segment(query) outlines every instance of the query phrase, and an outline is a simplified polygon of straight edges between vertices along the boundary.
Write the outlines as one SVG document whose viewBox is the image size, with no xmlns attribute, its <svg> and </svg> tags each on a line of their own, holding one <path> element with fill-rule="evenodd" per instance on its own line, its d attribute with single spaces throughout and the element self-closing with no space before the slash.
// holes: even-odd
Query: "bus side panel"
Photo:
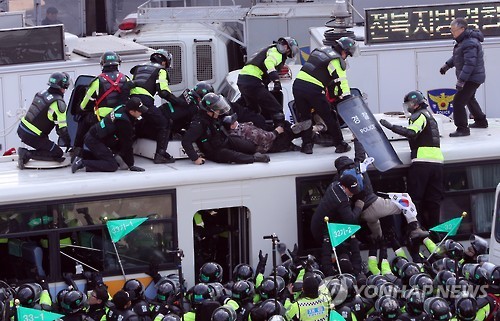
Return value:
<svg viewBox="0 0 500 321">
<path fill-rule="evenodd" d="M 272 244 L 267 240 L 263 240 L 263 236 L 275 233 L 282 241 L 292 248 L 297 239 L 296 214 L 296 204 L 293 198 L 286 202 L 276 202 L 278 195 L 295 195 L 295 177 L 290 177 L 259 179 L 209 184 L 198 186 L 184 186 L 177 189 L 179 248 L 183 250 L 186 256 L 183 260 L 184 274 L 186 280 L 192 285 L 198 273 L 193 269 L 194 265 L 193 216 L 199 209 L 208 209 L 241 206 L 247 207 L 250 211 L 250 235 L 249 239 L 250 249 L 250 264 L 255 267 L 258 262 L 258 256 L 259 250 L 269 254 L 267 269 L 268 273 L 272 267 Z"/>
<path fill-rule="evenodd" d="M 500 213 L 499 202 L 500 185 L 499 183 L 496 190 L 495 199 L 494 214 L 492 224 L 492 228 L 491 232 L 490 243 L 489 258 L 490 262 L 496 265 L 500 265 L 500 219 L 499 217 Z"/>
</svg>

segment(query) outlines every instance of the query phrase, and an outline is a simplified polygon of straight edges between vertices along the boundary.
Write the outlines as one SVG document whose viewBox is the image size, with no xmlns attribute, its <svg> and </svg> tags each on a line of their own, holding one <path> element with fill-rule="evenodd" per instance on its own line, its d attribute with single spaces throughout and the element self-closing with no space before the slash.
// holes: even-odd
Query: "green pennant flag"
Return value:
<svg viewBox="0 0 500 321">
<path fill-rule="evenodd" d="M 463 218 L 459 216 L 459 218 L 452 219 L 448 221 L 438 225 L 432 228 L 430 228 L 431 231 L 448 233 L 450 237 L 451 236 L 455 236 L 457 232 Z"/>
<path fill-rule="evenodd" d="M 22 307 L 18 307 L 17 310 L 17 316 L 18 320 L 44 321 L 52 321 L 60 319 L 64 317 L 64 315 L 54 313 L 35 309 Z"/>
<path fill-rule="evenodd" d="M 343 242 L 352 235 L 357 232 L 360 228 L 360 226 L 358 225 L 341 224 L 335 223 L 327 223 L 328 230 L 332 247 L 336 247 L 337 246 Z"/>
<path fill-rule="evenodd" d="M 118 242 L 122 238 L 131 232 L 141 224 L 148 219 L 146 218 L 135 218 L 133 219 L 111 220 L 106 223 L 110 235 L 113 242 Z"/>
<path fill-rule="evenodd" d="M 331 310 L 330 312 L 329 321 L 343 321 L 345 320 L 342 315 L 335 311 L 336 310 Z"/>
</svg>

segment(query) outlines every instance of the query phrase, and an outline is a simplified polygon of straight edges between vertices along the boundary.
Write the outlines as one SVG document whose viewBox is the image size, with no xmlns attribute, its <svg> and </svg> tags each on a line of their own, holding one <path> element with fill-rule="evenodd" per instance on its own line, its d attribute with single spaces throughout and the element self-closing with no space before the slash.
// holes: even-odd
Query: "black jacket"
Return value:
<svg viewBox="0 0 500 321">
<path fill-rule="evenodd" d="M 227 141 L 227 136 L 224 134 L 222 125 L 220 121 L 211 117 L 204 111 L 199 111 L 193 118 L 188 129 L 182 139 L 182 145 L 186 153 L 191 160 L 194 161 L 199 157 L 192 144 L 195 143 L 202 153 L 209 154 L 213 153 L 226 145 Z"/>
<path fill-rule="evenodd" d="M 480 84 L 484 83 L 485 79 L 485 71 L 482 45 L 481 44 L 484 40 L 484 35 L 478 30 L 467 29 L 456 39 L 456 43 L 453 50 L 453 56 L 445 63 L 450 67 L 455 67 L 457 79 L 464 82 L 469 81 Z"/>
</svg>

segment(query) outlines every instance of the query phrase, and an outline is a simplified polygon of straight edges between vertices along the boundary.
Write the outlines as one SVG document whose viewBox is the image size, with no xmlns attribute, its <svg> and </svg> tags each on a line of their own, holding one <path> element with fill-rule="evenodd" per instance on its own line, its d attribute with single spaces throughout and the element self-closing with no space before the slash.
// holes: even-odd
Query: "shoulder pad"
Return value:
<svg viewBox="0 0 500 321">
<path fill-rule="evenodd" d="M 60 99 L 56 100 L 57 105 L 58 107 L 58 111 L 62 114 L 64 114 L 65 113 L 67 108 L 66 103 L 62 100 L 58 100 Z"/>
</svg>

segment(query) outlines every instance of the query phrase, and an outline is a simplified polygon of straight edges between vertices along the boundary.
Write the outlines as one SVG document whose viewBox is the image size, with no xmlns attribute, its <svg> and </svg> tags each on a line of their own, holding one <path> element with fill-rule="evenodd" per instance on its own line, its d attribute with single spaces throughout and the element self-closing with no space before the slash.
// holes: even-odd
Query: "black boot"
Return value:
<svg viewBox="0 0 500 321">
<path fill-rule="evenodd" d="M 166 152 L 168 145 L 170 133 L 170 130 L 166 128 L 162 129 L 158 132 L 156 141 L 157 143 L 157 147 L 153 162 L 156 164 L 173 163 L 175 162 L 175 160 L 170 154 Z"/>
<path fill-rule="evenodd" d="M 415 222 L 410 222 L 408 225 L 408 236 L 410 240 L 421 239 L 422 239 L 429 236 L 429 232 L 422 229 L 418 221 L 413 221 Z"/>
<path fill-rule="evenodd" d="M 302 146 L 300 152 L 307 154 L 313 154 L 313 144 L 311 143 L 304 143 L 306 144 L 302 144 Z"/>
<path fill-rule="evenodd" d="M 259 153 L 255 153 L 253 156 L 254 160 L 254 162 L 258 162 L 269 163 L 270 161 L 270 157 L 268 155 Z"/>
<path fill-rule="evenodd" d="M 29 150 L 25 148 L 20 147 L 17 152 L 18 154 L 18 167 L 21 171 L 22 170 L 25 168 L 25 164 L 28 162 L 31 157 L 31 154 Z"/>
<path fill-rule="evenodd" d="M 175 161 L 175 160 L 170 154 L 165 151 L 157 151 L 154 156 L 153 162 L 156 164 L 174 163 Z"/>
</svg>

